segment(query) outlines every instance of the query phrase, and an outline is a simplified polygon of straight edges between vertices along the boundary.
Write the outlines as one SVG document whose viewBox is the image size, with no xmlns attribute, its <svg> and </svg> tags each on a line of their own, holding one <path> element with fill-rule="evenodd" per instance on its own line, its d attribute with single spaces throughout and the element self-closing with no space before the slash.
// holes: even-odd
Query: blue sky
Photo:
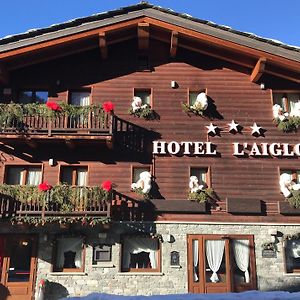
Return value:
<svg viewBox="0 0 300 300">
<path fill-rule="evenodd" d="M 151 0 L 150 3 L 175 10 L 177 12 L 186 13 L 198 18 L 212 21 L 218 24 L 226 25 L 238 30 L 254 33 L 261 36 L 278 40 L 288 44 L 300 46 L 300 20 L 299 16 L 300 6 L 300 0 L 171 0 Z M 68 20 L 118 8 L 138 3 L 140 1 L 120 0 L 2 0 L 0 8 L 0 37 L 23 32 L 33 28 L 38 28 L 47 27 L 53 24 L 63 22 Z"/>
</svg>

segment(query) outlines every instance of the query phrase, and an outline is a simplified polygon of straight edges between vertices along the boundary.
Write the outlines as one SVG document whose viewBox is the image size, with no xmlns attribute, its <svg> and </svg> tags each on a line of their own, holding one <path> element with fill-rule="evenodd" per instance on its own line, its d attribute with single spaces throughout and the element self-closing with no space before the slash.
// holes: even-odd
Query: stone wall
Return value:
<svg viewBox="0 0 300 300">
<path fill-rule="evenodd" d="M 110 293 L 124 295 L 135 295 L 142 294 L 146 295 L 159 294 L 188 293 L 187 270 L 187 234 L 254 234 L 255 244 L 257 280 L 258 290 L 300 290 L 300 275 L 284 274 L 284 264 L 282 244 L 279 238 L 277 258 L 262 258 L 261 244 L 272 241 L 268 230 L 276 230 L 284 234 L 291 234 L 300 232 L 300 226 L 290 225 L 239 225 L 229 224 L 215 225 L 188 223 L 159 223 L 146 225 L 142 224 L 126 223 L 124 224 L 115 224 L 109 233 L 106 242 L 112 244 L 112 263 L 102 263 L 96 266 L 92 264 L 92 245 L 103 241 L 98 239 L 98 234 L 94 229 L 87 232 L 87 242 L 85 266 L 85 272 L 80 274 L 63 274 L 51 273 L 52 247 L 51 236 L 46 242 L 41 234 L 39 241 L 37 284 L 41 278 L 48 280 L 50 284 L 46 290 L 47 299 L 55 300 L 67 295 L 78 296 L 94 292 Z M 120 236 L 125 233 L 140 232 L 156 232 L 165 237 L 171 233 L 174 238 L 174 242 L 163 242 L 161 247 L 162 261 L 162 272 L 158 274 L 133 274 L 120 272 L 120 259 L 121 255 Z M 170 267 L 170 252 L 174 250 L 180 252 L 180 267 Z"/>
</svg>

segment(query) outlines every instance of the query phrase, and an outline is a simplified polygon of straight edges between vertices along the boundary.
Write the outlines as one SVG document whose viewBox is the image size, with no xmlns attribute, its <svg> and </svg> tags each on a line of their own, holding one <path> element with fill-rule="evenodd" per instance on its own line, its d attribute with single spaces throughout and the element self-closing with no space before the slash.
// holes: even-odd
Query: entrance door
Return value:
<svg viewBox="0 0 300 300">
<path fill-rule="evenodd" d="M 2 263 L 1 281 L 3 294 L 8 294 L 7 300 L 31 300 L 33 293 L 33 284 L 35 275 L 36 261 L 36 240 L 35 236 L 25 235 L 20 236 L 8 235 L 0 237 L 3 243 L 4 247 Z M 3 299 L 5 299 L 3 295 Z"/>
<path fill-rule="evenodd" d="M 228 235 L 224 236 L 218 235 L 188 235 L 188 280 L 189 292 L 196 293 L 214 293 L 237 292 L 256 289 L 256 280 L 255 261 L 253 237 L 248 235 Z"/>
</svg>

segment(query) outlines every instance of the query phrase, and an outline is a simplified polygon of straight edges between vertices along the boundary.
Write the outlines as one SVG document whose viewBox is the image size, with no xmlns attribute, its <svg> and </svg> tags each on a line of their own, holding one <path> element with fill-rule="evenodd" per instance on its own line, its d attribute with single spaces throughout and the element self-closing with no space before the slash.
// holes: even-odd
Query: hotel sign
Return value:
<svg viewBox="0 0 300 300">
<path fill-rule="evenodd" d="M 232 145 L 232 155 L 238 157 L 290 157 L 288 158 L 300 156 L 300 144 L 292 145 L 288 143 L 243 143 L 234 142 Z M 181 141 L 183 142 L 172 141 L 168 142 L 164 141 L 153 141 L 153 154 L 158 155 L 185 155 L 208 156 L 218 156 L 217 145 L 210 142 L 190 141 Z"/>
</svg>

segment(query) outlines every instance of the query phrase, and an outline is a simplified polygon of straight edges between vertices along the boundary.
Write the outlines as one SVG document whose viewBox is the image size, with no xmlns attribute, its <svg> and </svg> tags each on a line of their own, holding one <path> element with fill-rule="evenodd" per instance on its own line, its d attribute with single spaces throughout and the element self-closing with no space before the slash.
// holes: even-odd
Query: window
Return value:
<svg viewBox="0 0 300 300">
<path fill-rule="evenodd" d="M 160 272 L 160 246 L 159 242 L 157 238 L 145 237 L 126 237 L 123 242 L 122 249 L 122 271 L 127 272 Z"/>
<path fill-rule="evenodd" d="M 46 103 L 48 99 L 48 92 L 46 91 L 38 91 L 28 90 L 24 90 L 19 93 L 19 102 L 24 104 L 33 103 Z"/>
<path fill-rule="evenodd" d="M 70 104 L 78 106 L 86 106 L 90 105 L 90 91 L 81 91 L 77 92 L 70 92 L 69 101 Z"/>
<path fill-rule="evenodd" d="M 189 106 L 190 106 L 194 105 L 198 95 L 202 92 L 206 92 L 206 90 L 201 90 L 197 91 L 188 91 L 188 102 Z"/>
<path fill-rule="evenodd" d="M 150 166 L 145 166 L 147 167 L 133 167 L 132 170 L 132 183 L 136 183 L 140 178 L 140 174 L 145 171 L 150 172 Z"/>
<path fill-rule="evenodd" d="M 111 245 L 104 245 L 100 244 L 102 245 L 98 245 L 93 248 L 93 264 L 97 264 L 99 262 L 110 262 L 111 260 L 111 249 L 112 249 Z"/>
<path fill-rule="evenodd" d="M 277 104 L 281 106 L 281 107 L 285 112 L 289 112 L 292 116 L 293 115 L 297 113 L 295 104 L 300 101 L 300 92 L 290 92 L 286 93 L 282 92 L 273 92 L 273 104 Z"/>
<path fill-rule="evenodd" d="M 300 273 L 300 240 L 292 239 L 294 240 L 287 240 L 285 244 L 284 243 L 285 261 L 286 273 Z"/>
<path fill-rule="evenodd" d="M 199 179 L 198 180 L 199 185 L 204 185 L 209 186 L 209 179 L 208 172 L 208 168 L 195 167 L 191 167 L 190 170 L 190 176 L 195 176 Z"/>
<path fill-rule="evenodd" d="M 86 167 L 76 167 L 62 166 L 60 172 L 60 181 L 61 183 L 75 186 L 87 186 L 87 182 L 88 168 Z"/>
<path fill-rule="evenodd" d="M 84 237 L 61 237 L 56 239 L 56 244 L 55 253 L 53 267 L 54 272 L 84 272 L 84 258 L 85 252 Z"/>
<path fill-rule="evenodd" d="M 6 184 L 13 185 L 37 185 L 41 183 L 42 179 L 42 172 L 41 167 L 14 166 L 8 166 L 6 170 L 6 177 L 5 175 L 6 181 L 5 179 Z"/>
<path fill-rule="evenodd" d="M 282 170 L 280 171 L 280 175 L 281 175 L 285 173 L 290 175 L 290 178 L 293 182 L 298 184 L 299 182 L 300 184 L 300 171 L 292 170 Z"/>
<path fill-rule="evenodd" d="M 139 97 L 140 97 L 142 101 L 142 105 L 147 104 L 151 106 L 151 90 L 149 89 L 142 90 L 138 89 L 134 89 L 134 96 Z"/>
</svg>

